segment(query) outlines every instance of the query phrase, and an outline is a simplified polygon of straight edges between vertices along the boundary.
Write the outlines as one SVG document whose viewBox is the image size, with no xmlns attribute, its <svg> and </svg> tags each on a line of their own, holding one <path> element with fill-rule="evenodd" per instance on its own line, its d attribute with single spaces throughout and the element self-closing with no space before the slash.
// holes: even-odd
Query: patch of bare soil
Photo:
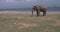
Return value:
<svg viewBox="0 0 60 32">
<path fill-rule="evenodd" d="M 55 32 L 52 30 L 46 29 L 45 28 L 43 32 Z"/>
<path fill-rule="evenodd" d="M 33 24 L 25 23 L 18 23 L 16 24 L 20 27 L 18 27 L 19 29 L 31 27 L 35 27 L 39 25 L 34 23 Z"/>
<path fill-rule="evenodd" d="M 43 21 L 52 20 L 52 18 L 46 17 L 40 19 Z"/>
<path fill-rule="evenodd" d="M 0 32 L 7 32 L 5 30 L 1 30 Z"/>
<path fill-rule="evenodd" d="M 2 16 L 1 18 L 0 16 L 0 21 L 4 21 L 8 19 L 4 16 Z"/>
<path fill-rule="evenodd" d="M 50 24 L 53 26 L 60 26 L 60 21 L 56 20 L 55 23 Z"/>
<path fill-rule="evenodd" d="M 17 19 L 25 18 L 24 17 L 24 16 L 18 16 Z"/>
</svg>

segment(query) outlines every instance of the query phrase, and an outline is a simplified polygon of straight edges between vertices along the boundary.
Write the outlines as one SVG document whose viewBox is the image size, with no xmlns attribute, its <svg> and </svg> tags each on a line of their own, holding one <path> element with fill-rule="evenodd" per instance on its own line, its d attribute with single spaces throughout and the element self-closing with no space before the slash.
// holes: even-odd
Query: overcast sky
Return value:
<svg viewBox="0 0 60 32">
<path fill-rule="evenodd" d="M 32 7 L 33 5 L 40 4 L 44 4 L 48 6 L 56 6 L 54 5 L 59 6 L 60 6 L 60 0 L 0 0 L 0 8 L 21 8 L 28 7 Z"/>
</svg>

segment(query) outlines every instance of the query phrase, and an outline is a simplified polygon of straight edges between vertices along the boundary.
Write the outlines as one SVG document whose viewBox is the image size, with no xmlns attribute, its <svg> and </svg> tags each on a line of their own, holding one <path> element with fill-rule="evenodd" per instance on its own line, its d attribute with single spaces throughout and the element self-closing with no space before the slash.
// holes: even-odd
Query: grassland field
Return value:
<svg viewBox="0 0 60 32">
<path fill-rule="evenodd" d="M 47 12 L 47 15 L 46 16 L 42 16 L 42 12 L 41 15 L 38 17 L 36 17 L 36 13 L 33 14 L 35 15 L 31 17 L 31 12 L 0 12 L 0 32 L 60 32 L 60 12 Z"/>
</svg>

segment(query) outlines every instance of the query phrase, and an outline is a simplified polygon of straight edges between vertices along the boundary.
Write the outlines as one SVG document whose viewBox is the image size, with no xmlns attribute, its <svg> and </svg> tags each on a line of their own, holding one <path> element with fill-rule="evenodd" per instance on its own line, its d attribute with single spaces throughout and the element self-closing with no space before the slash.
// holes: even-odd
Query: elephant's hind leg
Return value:
<svg viewBox="0 0 60 32">
<path fill-rule="evenodd" d="M 43 11 L 43 16 L 47 15 L 46 14 L 46 11 Z"/>
</svg>

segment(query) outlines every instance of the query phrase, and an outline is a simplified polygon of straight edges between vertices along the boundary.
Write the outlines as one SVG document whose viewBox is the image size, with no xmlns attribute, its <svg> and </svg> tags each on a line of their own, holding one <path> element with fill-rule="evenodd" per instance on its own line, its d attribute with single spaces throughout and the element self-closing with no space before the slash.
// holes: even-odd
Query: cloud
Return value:
<svg viewBox="0 0 60 32">
<path fill-rule="evenodd" d="M 36 1 L 37 0 L 16 0 L 17 3 L 24 3 L 22 4 L 26 3 L 24 4 L 31 3 L 32 3 Z"/>
<path fill-rule="evenodd" d="M 37 1 L 38 0 L 0 0 L 0 2 L 5 3 L 29 3 Z"/>
<path fill-rule="evenodd" d="M 28 2 L 34 1 L 36 0 L 25 0 Z"/>
<path fill-rule="evenodd" d="M 6 2 L 15 2 L 15 0 L 6 0 Z"/>
<path fill-rule="evenodd" d="M 0 3 L 10 3 L 17 2 L 15 0 L 0 0 Z"/>
</svg>

